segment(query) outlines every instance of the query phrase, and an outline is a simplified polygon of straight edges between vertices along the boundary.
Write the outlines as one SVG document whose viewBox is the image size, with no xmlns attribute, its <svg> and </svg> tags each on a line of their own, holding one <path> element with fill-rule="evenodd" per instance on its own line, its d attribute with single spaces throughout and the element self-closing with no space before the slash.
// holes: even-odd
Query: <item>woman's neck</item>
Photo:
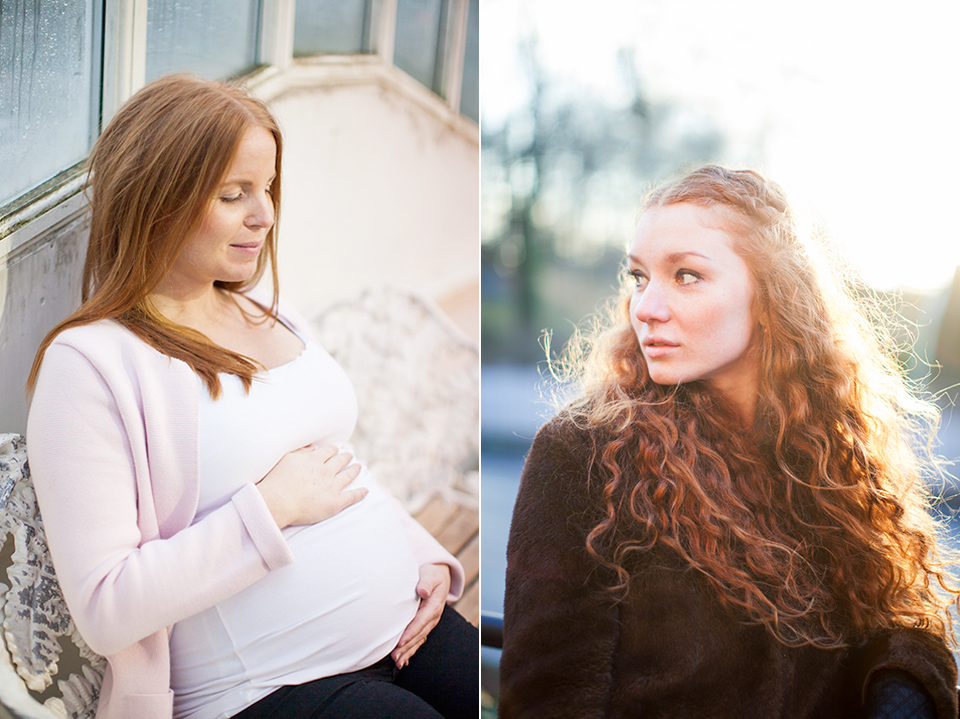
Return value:
<svg viewBox="0 0 960 719">
<path fill-rule="evenodd" d="M 736 408 L 744 423 L 745 427 L 753 428 L 757 402 L 759 394 L 759 378 L 754 381 L 747 382 L 733 386 L 722 387 L 712 383 L 713 389 L 721 395 Z"/>
<path fill-rule="evenodd" d="M 206 287 L 188 292 L 178 292 L 168 289 L 159 289 L 148 296 L 155 310 L 172 322 L 201 331 L 208 327 L 217 325 L 222 322 L 226 314 L 230 312 L 233 304 L 223 291 L 212 284 Z"/>
</svg>

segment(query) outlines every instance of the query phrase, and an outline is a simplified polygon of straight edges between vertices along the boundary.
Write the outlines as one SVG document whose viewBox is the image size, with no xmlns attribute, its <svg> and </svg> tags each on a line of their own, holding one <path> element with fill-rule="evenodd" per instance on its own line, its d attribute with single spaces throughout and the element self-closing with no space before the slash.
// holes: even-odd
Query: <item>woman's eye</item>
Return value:
<svg viewBox="0 0 960 719">
<path fill-rule="evenodd" d="M 236 202 L 243 198 L 243 193 L 233 196 L 223 196 L 220 198 L 222 202 L 231 203 Z"/>
<path fill-rule="evenodd" d="M 691 284 L 696 281 L 700 279 L 699 275 L 690 271 L 682 270 L 677 273 L 677 278 L 680 284 Z"/>
<path fill-rule="evenodd" d="M 627 274 L 635 281 L 636 287 L 641 289 L 645 287 L 648 281 L 646 277 L 641 271 L 637 270 L 630 270 Z"/>
</svg>

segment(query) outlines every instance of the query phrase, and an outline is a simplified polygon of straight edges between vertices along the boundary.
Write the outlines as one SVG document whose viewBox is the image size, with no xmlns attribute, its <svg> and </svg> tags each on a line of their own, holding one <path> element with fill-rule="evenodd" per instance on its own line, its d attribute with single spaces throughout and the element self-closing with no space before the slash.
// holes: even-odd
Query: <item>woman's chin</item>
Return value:
<svg viewBox="0 0 960 719">
<path fill-rule="evenodd" d="M 684 380 L 680 377 L 679 373 L 662 368 L 655 367 L 651 368 L 647 367 L 650 379 L 653 383 L 660 385 L 674 385 L 682 383 Z"/>
<path fill-rule="evenodd" d="M 247 263 L 240 267 L 233 268 L 228 272 L 224 272 L 218 279 L 219 282 L 233 284 L 246 282 L 253 278 L 257 269 L 257 263 L 255 262 Z"/>
</svg>

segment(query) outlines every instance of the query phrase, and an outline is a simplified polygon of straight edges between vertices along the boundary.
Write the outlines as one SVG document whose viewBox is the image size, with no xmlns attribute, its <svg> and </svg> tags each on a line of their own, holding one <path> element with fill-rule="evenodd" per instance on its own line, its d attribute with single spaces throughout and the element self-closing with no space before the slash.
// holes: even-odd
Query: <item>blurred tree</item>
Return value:
<svg viewBox="0 0 960 719">
<path fill-rule="evenodd" d="M 654 103 L 646 96 L 631 47 L 617 52 L 623 98 L 614 104 L 588 87 L 578 87 L 549 75 L 538 59 L 536 35 L 529 35 L 520 40 L 518 70 L 524 74 L 529 90 L 526 102 L 497 127 L 482 123 L 483 288 L 482 337 L 484 361 L 536 361 L 544 357 L 538 340 L 544 327 L 555 330 L 555 348 L 566 340 L 574 324 L 608 298 L 617 282 L 617 269 L 634 220 L 637 203 L 646 186 L 685 165 L 712 160 L 723 150 L 723 137 L 711 122 L 693 112 L 667 103 Z"/>
</svg>

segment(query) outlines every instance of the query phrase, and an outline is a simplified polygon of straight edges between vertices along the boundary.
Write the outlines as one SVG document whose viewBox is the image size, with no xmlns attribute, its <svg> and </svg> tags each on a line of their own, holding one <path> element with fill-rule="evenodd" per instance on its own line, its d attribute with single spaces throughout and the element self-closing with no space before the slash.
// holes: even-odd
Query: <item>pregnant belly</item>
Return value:
<svg viewBox="0 0 960 719">
<path fill-rule="evenodd" d="M 227 649 L 247 680 L 270 681 L 278 679 L 302 681 L 363 668 L 386 656 L 395 646 L 403 630 L 415 614 L 418 603 L 415 592 L 419 571 L 403 527 L 388 495 L 364 471 L 354 484 L 371 488 L 365 499 L 334 517 L 314 525 L 283 530 L 296 561 L 276 571 L 204 613 L 179 624 L 174 638 L 180 658 L 190 664 L 201 663 L 211 636 L 229 637 Z M 214 660 L 223 667 L 223 656 Z M 196 626 L 185 632 L 189 623 Z"/>
</svg>

